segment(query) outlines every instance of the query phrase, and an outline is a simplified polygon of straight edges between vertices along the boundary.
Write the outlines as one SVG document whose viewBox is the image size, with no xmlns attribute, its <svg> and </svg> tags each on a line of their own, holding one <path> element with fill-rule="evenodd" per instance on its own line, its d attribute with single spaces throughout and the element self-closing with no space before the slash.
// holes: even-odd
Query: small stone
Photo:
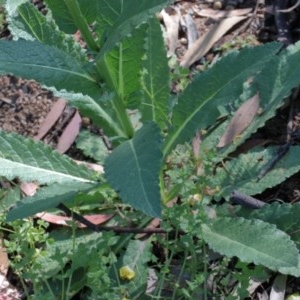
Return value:
<svg viewBox="0 0 300 300">
<path fill-rule="evenodd" d="M 221 10 L 223 5 L 222 6 L 222 2 L 220 1 L 215 1 L 213 5 L 213 9 L 217 10 Z"/>
<path fill-rule="evenodd" d="M 203 71 L 204 69 L 204 65 L 200 64 L 199 64 L 195 66 L 195 69 L 198 71 Z"/>
<path fill-rule="evenodd" d="M 86 127 L 90 125 L 91 123 L 90 119 L 86 117 L 82 117 L 82 125 Z"/>
<path fill-rule="evenodd" d="M 186 38 L 185 39 L 184 37 L 180 39 L 180 43 L 183 45 L 187 45 L 188 42 Z"/>
</svg>

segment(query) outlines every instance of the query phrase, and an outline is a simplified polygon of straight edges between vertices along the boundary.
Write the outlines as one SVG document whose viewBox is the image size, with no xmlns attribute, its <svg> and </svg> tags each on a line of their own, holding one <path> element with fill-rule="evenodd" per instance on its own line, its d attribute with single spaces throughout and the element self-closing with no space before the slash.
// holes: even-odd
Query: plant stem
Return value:
<svg viewBox="0 0 300 300">
<path fill-rule="evenodd" d="M 128 138 L 130 138 L 134 136 L 134 130 L 132 126 L 132 124 L 127 113 L 126 108 L 123 101 L 124 101 L 125 90 L 123 74 L 123 47 L 122 42 L 119 46 L 119 55 L 118 74 L 119 74 L 117 83 L 115 87 L 117 94 L 113 99 L 113 106 L 117 114 L 118 118 L 119 121 Z"/>
<path fill-rule="evenodd" d="M 119 252 L 123 247 L 124 246 L 133 238 L 136 233 L 130 233 L 132 234 L 127 234 L 123 236 L 120 237 L 120 241 L 114 246 L 112 250 L 115 254 L 119 253 Z M 140 228 L 143 228 L 153 219 L 149 217 L 145 217 L 144 220 L 141 221 Z"/>
<path fill-rule="evenodd" d="M 106 122 L 115 133 L 116 135 L 117 133 L 118 137 L 126 138 L 126 136 L 124 132 L 119 126 L 119 124 L 115 121 L 113 119 L 101 106 L 97 103 L 98 108 L 99 116 L 105 120 Z M 99 125 L 101 125 L 100 123 Z"/>
<path fill-rule="evenodd" d="M 123 101 L 120 96 L 116 95 L 113 99 L 113 106 L 123 130 L 125 133 L 127 138 L 132 138 L 134 135 L 134 130 L 133 128 L 130 120 L 125 107 L 123 103 Z"/>
<path fill-rule="evenodd" d="M 127 139 L 133 137 L 135 132 L 130 119 L 127 112 L 126 107 L 124 103 L 125 94 L 125 90 L 123 74 L 123 49 L 122 44 L 119 45 L 118 64 L 118 72 L 117 70 L 118 77 L 115 73 L 110 61 L 109 54 L 105 54 L 104 56 L 97 60 L 96 64 L 96 68 L 101 78 L 103 78 L 108 87 L 114 90 L 115 94 L 112 100 L 112 105 L 117 117 L 117 122 L 123 132 L 123 136 L 125 135 Z"/>
<path fill-rule="evenodd" d="M 187 254 L 187 250 L 184 251 L 183 263 L 181 268 L 180 271 L 177 281 L 175 286 L 180 286 L 180 281 L 183 276 L 184 272 L 187 259 L 188 255 Z M 176 294 L 177 290 L 175 289 L 174 289 L 172 297 L 172 300 L 175 300 L 176 298 Z"/>
<path fill-rule="evenodd" d="M 203 243 L 203 253 L 204 269 L 204 278 L 205 276 L 204 284 L 203 289 L 204 287 L 204 300 L 207 300 L 208 298 L 207 280 L 208 274 L 207 261 L 207 257 L 206 246 L 204 242 Z"/>
<path fill-rule="evenodd" d="M 75 23 L 79 30 L 87 45 L 92 51 L 97 52 L 99 49 L 94 39 L 84 16 L 81 11 L 79 6 L 77 2 L 77 0 L 64 0 L 65 5 L 67 6 L 68 10 L 72 17 L 74 23 Z"/>
</svg>

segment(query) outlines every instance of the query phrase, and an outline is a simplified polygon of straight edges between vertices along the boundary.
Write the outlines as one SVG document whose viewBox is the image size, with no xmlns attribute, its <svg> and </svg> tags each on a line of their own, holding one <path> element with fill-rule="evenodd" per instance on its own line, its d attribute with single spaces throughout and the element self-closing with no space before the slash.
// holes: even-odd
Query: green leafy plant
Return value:
<svg viewBox="0 0 300 300">
<path fill-rule="evenodd" d="M 275 43 L 231 52 L 204 72 L 195 76 L 191 83 L 179 94 L 175 102 L 170 96 L 170 77 L 164 44 L 159 23 L 153 14 L 173 1 L 160 0 L 146 1 L 96 1 L 66 0 L 58 2 L 45 0 L 52 17 L 44 16 L 28 1 L 6 1 L 5 5 L 14 41 L 0 41 L 0 72 L 37 80 L 53 91 L 57 95 L 66 99 L 97 126 L 101 127 L 113 146 L 113 151 L 105 156 L 105 172 L 104 177 L 89 171 L 44 145 L 14 134 L 0 132 L 0 162 L 3 167 L 0 171 L 0 175 L 10 179 L 17 177 L 25 181 L 36 181 L 44 185 L 35 196 L 20 200 L 7 215 L 7 221 L 28 217 L 38 212 L 55 208 L 59 203 L 74 204 L 78 193 L 90 193 L 107 190 L 107 183 L 119 196 L 122 202 L 151 217 L 161 217 L 169 201 L 183 192 L 184 180 L 178 181 L 178 176 L 168 173 L 169 157 L 177 146 L 189 142 L 200 129 L 206 130 L 199 153 L 191 161 L 202 167 L 204 174 L 193 176 L 185 173 L 182 178 L 192 178 L 195 185 L 190 191 L 190 197 L 198 193 L 203 200 L 194 221 L 199 225 L 195 234 L 203 245 L 203 240 L 216 251 L 229 257 L 236 256 L 245 262 L 251 262 L 285 274 L 300 276 L 298 240 L 291 236 L 272 218 L 265 220 L 257 215 L 243 216 L 220 213 L 217 209 L 209 214 L 212 199 L 227 199 L 234 189 L 239 189 L 251 196 L 277 184 L 300 169 L 292 163 L 300 148 L 293 145 L 288 155 L 258 183 L 257 176 L 271 156 L 273 148 L 256 149 L 222 162 L 240 145 L 271 118 L 294 88 L 300 84 L 299 69 L 300 43 L 279 52 L 282 45 Z M 218 146 L 220 136 L 225 132 L 239 107 L 258 92 L 260 113 L 256 113 L 248 126 L 223 147 Z M 149 247 L 139 242 L 129 242 L 131 235 L 125 241 L 119 241 L 115 247 L 119 251 L 126 242 L 131 250 L 120 257 L 116 265 L 129 264 L 133 253 L 142 260 L 133 263 L 133 269 L 142 271 L 150 257 L 139 256 L 140 247 Z M 136 297 L 145 286 L 144 278 L 143 283 L 126 285 L 128 293 Z M 78 29 L 85 47 L 77 43 L 72 36 Z M 97 160 L 104 160 L 89 149 L 84 149 Z M 172 182 L 165 181 L 165 175 L 177 179 Z M 185 190 L 183 200 L 187 200 L 189 192 Z"/>
</svg>

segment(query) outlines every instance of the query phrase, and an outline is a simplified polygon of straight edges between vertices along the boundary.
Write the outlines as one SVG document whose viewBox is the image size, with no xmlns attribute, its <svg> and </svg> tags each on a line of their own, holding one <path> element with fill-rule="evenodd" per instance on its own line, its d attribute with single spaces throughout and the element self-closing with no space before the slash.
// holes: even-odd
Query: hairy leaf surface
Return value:
<svg viewBox="0 0 300 300">
<path fill-rule="evenodd" d="M 35 39 L 44 44 L 50 45 L 60 49 L 70 54 L 75 58 L 82 61 L 84 63 L 88 63 L 86 56 L 83 51 L 81 46 L 75 42 L 73 36 L 69 36 L 62 32 L 60 32 L 58 28 L 52 19 L 47 18 L 40 12 L 39 12 L 35 6 L 28 2 L 20 5 L 15 10 L 9 9 L 9 15 L 12 21 L 10 24 L 10 29 L 15 39 L 21 38 L 30 39 L 30 40 Z M 27 36 L 29 33 L 30 37 Z"/>
<path fill-rule="evenodd" d="M 147 25 L 143 25 L 137 29 L 134 29 L 131 35 L 125 39 L 108 53 L 100 60 L 97 61 L 99 72 L 111 89 L 115 91 L 117 95 L 127 108 L 135 108 L 140 104 L 141 96 L 142 96 L 141 89 L 140 71 L 142 66 L 142 58 L 145 54 L 144 43 Z"/>
<path fill-rule="evenodd" d="M 244 262 L 259 264 L 263 265 L 274 271 L 280 271 L 285 274 L 290 274 L 287 270 L 290 268 L 295 268 L 298 264 L 298 258 L 299 254 L 295 244 L 286 233 L 278 229 L 273 225 L 257 220 L 248 220 L 241 218 L 218 218 L 210 224 L 203 224 L 202 227 L 203 237 L 205 240 L 213 250 L 229 257 L 237 256 L 239 258 Z"/>
<path fill-rule="evenodd" d="M 143 61 L 142 80 L 143 96 L 141 105 L 142 119 L 143 121 L 148 120 L 153 120 L 163 129 L 166 125 L 168 118 L 168 107 L 170 86 L 169 88 L 170 81 L 169 70 L 166 51 L 159 23 L 157 19 L 151 19 L 148 25 L 145 42 L 146 57 Z"/>
<path fill-rule="evenodd" d="M 281 203 L 275 202 L 264 206 L 261 209 L 252 211 L 249 216 L 249 218 L 258 219 L 276 225 L 277 228 L 284 231 L 291 236 L 292 240 L 296 242 L 299 250 L 300 246 L 300 231 L 299 233 L 300 222 L 299 218 L 300 212 L 300 203 L 291 204 L 289 203 Z"/>
<path fill-rule="evenodd" d="M 15 75 L 30 79 L 34 79 L 50 87 L 53 86 L 59 90 L 64 89 L 68 91 L 79 92 L 93 97 L 97 97 L 101 91 L 95 79 L 88 74 L 83 68 L 78 61 L 71 56 L 57 48 L 50 46 L 41 44 L 35 41 L 26 41 L 22 40 L 16 41 L 2 41 L 0 43 L 0 74 L 12 73 Z"/>
<path fill-rule="evenodd" d="M 29 0 L 16 0 L 12 1 L 5 1 L 5 8 L 7 15 L 8 27 L 14 37 L 14 39 L 22 38 L 26 40 L 33 40 L 33 38 L 28 32 L 24 30 L 24 24 L 17 19 L 17 10 L 19 6 L 25 3 L 25 6 L 27 1 Z M 14 18 L 16 15 L 16 21 Z"/>
<path fill-rule="evenodd" d="M 51 10 L 53 17 L 61 30 L 69 34 L 74 34 L 78 29 L 66 5 L 64 0 L 58 1 L 49 0 L 45 0 L 48 6 Z M 101 0 L 76 0 L 84 17 L 85 17 L 88 23 L 91 24 L 95 21 L 96 16 L 98 15 L 101 10 L 103 5 Z"/>
<path fill-rule="evenodd" d="M 161 136 L 160 131 L 155 123 L 146 123 L 136 134 L 133 139 L 124 142 L 112 152 L 112 154 L 106 159 L 105 166 L 105 172 L 107 180 L 111 185 L 120 195 L 124 203 L 127 203 L 148 215 L 155 217 L 160 217 L 161 212 L 159 180 L 159 174 L 162 160 L 162 156 L 160 148 L 161 144 Z"/>
<path fill-rule="evenodd" d="M 200 128 L 206 128 L 214 123 L 220 114 L 219 107 L 224 107 L 241 94 L 244 81 L 257 72 L 262 69 L 265 65 L 279 49 L 281 45 L 273 43 L 257 47 L 244 49 L 239 52 L 232 52 L 215 64 L 209 69 L 196 77 L 193 81 L 184 91 L 179 97 L 178 104 L 174 108 L 172 118 L 172 128 L 166 141 L 163 154 L 167 154 L 176 144 L 189 141 Z"/>
<path fill-rule="evenodd" d="M 92 158 L 98 163 L 103 163 L 105 158 L 108 156 L 109 152 L 101 137 L 97 136 L 99 135 L 94 134 L 87 130 L 82 130 L 79 134 L 76 140 L 76 144 L 77 148 L 82 150 L 85 155 Z"/>
<path fill-rule="evenodd" d="M 72 181 L 75 182 L 94 182 L 95 178 L 95 173 L 81 166 L 79 166 L 67 157 L 60 154 L 44 144 L 15 134 L 0 131 L 0 165 L 1 163 L 0 175 L 10 179 L 18 177 L 23 181 L 36 181 L 42 184 L 47 183 L 63 183 Z"/>
<path fill-rule="evenodd" d="M 9 222 L 15 220 L 24 218 L 35 215 L 37 213 L 42 212 L 46 210 L 51 208 L 55 208 L 58 204 L 63 203 L 71 203 L 79 191 L 86 192 L 96 185 L 95 184 L 87 183 L 81 183 L 67 182 L 62 184 L 57 184 L 41 188 L 34 196 L 30 197 L 23 198 L 21 201 L 17 202 L 16 206 L 8 212 L 6 220 Z"/>
<path fill-rule="evenodd" d="M 267 167 L 276 154 L 278 147 L 270 147 L 266 149 L 261 149 L 249 151 L 247 154 L 242 154 L 224 164 L 224 168 L 221 167 L 217 168 L 215 175 L 210 177 L 210 187 L 219 189 L 215 196 L 219 198 L 223 197 L 228 199 L 232 190 L 237 190 L 248 195 L 253 195 L 261 193 L 266 189 L 275 186 L 300 170 L 300 164 L 295 164 L 295 163 L 300 155 L 300 146 L 292 146 L 288 151 L 264 177 L 258 180 L 258 176 L 263 169 Z"/>
<path fill-rule="evenodd" d="M 100 98 L 94 99 L 86 95 L 79 93 L 74 93 L 63 91 L 58 91 L 54 88 L 48 88 L 53 92 L 55 96 L 64 98 L 68 100 L 71 105 L 79 109 L 82 114 L 92 120 L 94 124 L 98 126 L 104 130 L 105 134 L 111 137 L 125 137 L 125 134 L 119 126 L 115 119 L 113 118 L 114 116 L 111 112 L 110 103 L 113 95 L 102 95 Z M 109 109 L 106 108 L 109 106 Z"/>
<path fill-rule="evenodd" d="M 52 230 L 49 235 L 49 238 L 55 241 L 52 243 L 47 243 L 46 247 L 46 251 L 44 255 L 39 255 L 37 258 L 36 263 L 33 267 L 39 268 L 44 278 L 52 278 L 64 268 L 65 264 L 69 261 L 71 256 L 73 259 L 74 269 L 82 267 L 86 268 L 91 263 L 95 265 L 95 261 L 90 259 L 93 257 L 99 257 L 99 252 L 104 251 L 111 243 L 106 239 L 104 239 L 102 233 L 92 233 L 85 231 L 77 231 L 75 237 L 70 231 L 60 230 Z"/>
<path fill-rule="evenodd" d="M 173 2 L 172 0 L 158 0 L 144 1 L 128 0 L 124 1 L 116 0 L 102 0 L 101 9 L 98 16 L 97 21 L 100 26 L 100 30 L 98 33 L 99 38 L 103 41 L 105 40 L 100 52 L 100 58 L 109 51 L 125 37 L 131 33 L 135 27 L 139 26 L 153 16 L 153 15 L 164 7 Z M 106 36 L 102 36 L 104 32 Z"/>
</svg>

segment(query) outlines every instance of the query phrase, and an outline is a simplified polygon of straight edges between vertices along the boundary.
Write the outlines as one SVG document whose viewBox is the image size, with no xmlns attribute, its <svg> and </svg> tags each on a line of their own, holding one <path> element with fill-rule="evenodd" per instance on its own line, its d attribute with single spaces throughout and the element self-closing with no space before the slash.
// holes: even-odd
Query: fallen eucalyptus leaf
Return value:
<svg viewBox="0 0 300 300">
<path fill-rule="evenodd" d="M 243 103 L 235 113 L 228 126 L 226 130 L 222 136 L 217 146 L 220 148 L 229 145 L 240 134 L 250 125 L 258 111 L 259 107 L 259 95 L 258 93 Z"/>
<path fill-rule="evenodd" d="M 65 153 L 71 146 L 74 142 L 79 133 L 81 125 L 81 118 L 77 110 L 76 110 L 75 114 L 72 118 L 68 125 L 67 125 L 60 138 L 59 139 L 58 144 L 56 148 L 57 151 L 61 153 Z"/>
<path fill-rule="evenodd" d="M 58 101 L 54 103 L 50 111 L 46 117 L 42 125 L 39 129 L 38 133 L 34 138 L 35 140 L 39 140 L 43 138 L 49 131 L 51 129 L 61 116 L 66 106 L 67 102 L 67 101 L 63 99 L 59 99 Z"/>
</svg>

